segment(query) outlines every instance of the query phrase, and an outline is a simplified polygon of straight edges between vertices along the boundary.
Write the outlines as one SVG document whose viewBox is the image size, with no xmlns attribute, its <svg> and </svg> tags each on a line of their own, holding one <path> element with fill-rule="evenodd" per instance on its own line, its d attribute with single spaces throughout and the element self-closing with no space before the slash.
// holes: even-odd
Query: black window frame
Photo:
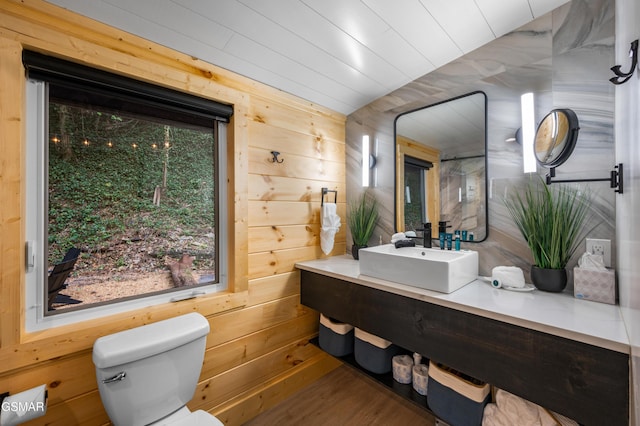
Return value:
<svg viewBox="0 0 640 426">
<path fill-rule="evenodd" d="M 227 160 L 218 155 L 218 145 L 223 142 L 218 140 L 218 122 L 228 123 L 233 113 L 233 106 L 135 79 L 29 50 L 24 50 L 22 56 L 27 78 L 44 82 L 47 86 L 47 100 L 58 100 L 79 106 L 90 105 L 114 112 L 124 112 L 131 116 L 142 115 L 147 119 L 154 117 L 164 123 L 173 123 L 201 128 L 211 128 L 214 133 L 215 155 L 219 162 Z M 219 180 L 215 186 L 215 217 L 220 217 L 218 211 L 223 208 L 224 203 L 220 198 L 218 186 L 224 183 Z M 220 236 L 220 224 L 216 219 L 215 245 L 217 254 L 221 245 Z M 60 311 L 50 311 L 44 303 L 44 316 L 73 311 L 73 308 Z M 106 304 L 118 303 L 120 299 L 88 305 L 84 309 Z M 216 255 L 216 271 L 220 271 L 220 256 Z M 47 287 L 47 278 L 45 275 L 43 289 L 46 301 Z M 142 298 L 155 293 L 147 293 L 135 297 Z M 216 273 L 216 283 L 220 283 L 220 277 Z M 44 209 L 48 210 L 46 201 Z M 49 214 L 45 211 L 45 218 Z"/>
</svg>

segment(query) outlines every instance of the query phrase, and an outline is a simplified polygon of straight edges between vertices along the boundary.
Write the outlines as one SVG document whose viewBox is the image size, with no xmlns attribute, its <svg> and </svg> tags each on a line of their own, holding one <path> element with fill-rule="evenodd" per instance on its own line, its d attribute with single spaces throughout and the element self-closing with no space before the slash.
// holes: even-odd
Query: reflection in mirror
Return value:
<svg viewBox="0 0 640 426">
<path fill-rule="evenodd" d="M 432 208 L 430 216 L 429 212 L 429 206 L 427 202 L 430 192 L 427 186 L 429 172 L 435 165 L 430 161 L 406 155 L 404 158 L 404 177 L 405 197 L 404 212 L 405 224 L 409 225 L 408 229 L 415 229 L 420 227 L 425 223 L 430 221 L 430 217 L 434 218 L 435 212 Z"/>
<path fill-rule="evenodd" d="M 422 231 L 424 222 L 432 223 L 432 238 L 438 238 L 438 221 L 447 221 L 450 227 L 448 233 L 457 230 L 468 232 L 462 234 L 474 236 L 474 241 L 483 241 L 487 235 L 486 170 L 486 95 L 482 92 L 474 92 L 467 95 L 401 114 L 395 120 L 396 148 L 396 197 L 395 201 L 396 231 Z"/>
<path fill-rule="evenodd" d="M 542 120 L 536 132 L 534 146 L 534 150 L 537 161 L 542 165 L 546 167 L 557 167 L 566 161 L 573 151 L 577 140 L 579 125 L 578 119 L 575 113 L 569 109 L 554 109 Z"/>
</svg>

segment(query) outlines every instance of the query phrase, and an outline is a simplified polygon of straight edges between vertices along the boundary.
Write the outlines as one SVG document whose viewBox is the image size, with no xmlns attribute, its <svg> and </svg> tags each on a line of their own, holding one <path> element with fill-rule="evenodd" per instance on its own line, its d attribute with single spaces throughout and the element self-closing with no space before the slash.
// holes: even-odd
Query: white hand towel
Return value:
<svg viewBox="0 0 640 426">
<path fill-rule="evenodd" d="M 321 247 L 322 251 L 327 255 L 332 251 L 334 244 L 334 238 L 341 225 L 341 221 L 336 212 L 336 203 L 324 203 L 321 208 L 321 233 L 320 231 Z"/>
<path fill-rule="evenodd" d="M 540 406 L 499 389 L 496 392 L 496 402 L 487 404 L 484 410 L 482 426 L 510 426 L 514 425 L 531 426 L 559 426 L 559 422 L 547 410 Z M 573 420 L 566 419 L 570 422 Z"/>
<path fill-rule="evenodd" d="M 390 242 L 393 243 L 398 242 L 396 241 L 406 240 L 407 238 L 406 234 L 404 232 L 400 232 L 392 235 Z"/>
</svg>

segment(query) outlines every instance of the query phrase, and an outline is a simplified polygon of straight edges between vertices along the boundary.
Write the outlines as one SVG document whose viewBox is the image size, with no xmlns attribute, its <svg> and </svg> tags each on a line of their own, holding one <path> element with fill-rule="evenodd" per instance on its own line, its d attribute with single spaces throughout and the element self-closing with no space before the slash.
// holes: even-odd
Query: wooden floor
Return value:
<svg viewBox="0 0 640 426">
<path fill-rule="evenodd" d="M 351 367 L 344 365 L 290 397 L 278 405 L 259 415 L 245 424 L 246 426 L 287 425 L 321 426 L 354 425 L 392 425 L 435 426 L 435 419 L 428 412 L 396 395 L 384 386 Z"/>
</svg>

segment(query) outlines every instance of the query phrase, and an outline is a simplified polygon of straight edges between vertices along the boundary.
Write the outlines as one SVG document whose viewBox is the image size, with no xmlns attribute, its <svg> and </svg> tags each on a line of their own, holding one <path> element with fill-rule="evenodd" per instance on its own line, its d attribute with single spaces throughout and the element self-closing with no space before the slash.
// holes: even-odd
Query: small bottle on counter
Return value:
<svg viewBox="0 0 640 426">
<path fill-rule="evenodd" d="M 440 221 L 438 222 L 438 226 L 440 245 L 440 249 L 444 250 L 447 236 L 446 229 L 451 226 L 446 223 L 449 221 Z"/>
<path fill-rule="evenodd" d="M 456 251 L 460 251 L 460 235 L 455 235 L 455 240 L 454 245 L 455 243 L 455 249 Z"/>
<path fill-rule="evenodd" d="M 453 234 L 449 233 L 446 233 L 446 238 L 447 250 L 452 250 Z"/>
</svg>

